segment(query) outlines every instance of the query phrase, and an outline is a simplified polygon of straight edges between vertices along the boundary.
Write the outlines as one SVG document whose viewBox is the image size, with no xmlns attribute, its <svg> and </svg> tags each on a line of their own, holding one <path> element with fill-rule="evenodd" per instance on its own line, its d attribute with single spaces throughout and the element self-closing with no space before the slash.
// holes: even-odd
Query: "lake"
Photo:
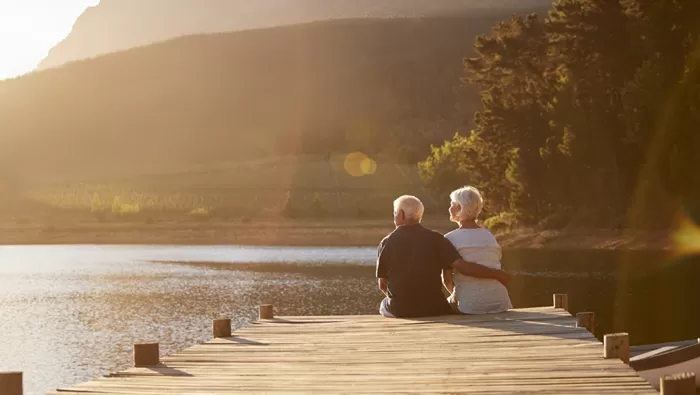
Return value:
<svg viewBox="0 0 700 395">
<path fill-rule="evenodd" d="M 375 248 L 321 248 L 214 246 L 0 246 L 0 371 L 25 371 L 25 394 L 37 394 L 94 378 L 127 367 L 131 361 L 131 344 L 143 342 L 159 342 L 163 353 L 171 353 L 211 337 L 211 318 L 230 317 L 235 327 L 240 327 L 255 319 L 259 303 L 273 303 L 279 315 L 375 314 L 382 296 L 376 288 L 374 269 Z M 568 292 L 571 311 L 596 311 L 596 335 L 618 331 L 629 331 L 633 345 L 689 339 L 700 337 L 700 257 L 673 258 L 657 251 L 557 250 L 507 250 L 504 254 L 504 268 L 515 276 L 509 288 L 515 308 L 552 304 L 552 293 Z"/>
</svg>

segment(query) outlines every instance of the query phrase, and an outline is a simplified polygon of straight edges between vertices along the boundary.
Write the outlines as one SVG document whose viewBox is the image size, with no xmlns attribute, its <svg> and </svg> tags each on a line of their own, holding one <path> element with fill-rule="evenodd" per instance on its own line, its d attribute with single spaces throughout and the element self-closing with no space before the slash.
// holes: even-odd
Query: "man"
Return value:
<svg viewBox="0 0 700 395">
<path fill-rule="evenodd" d="M 386 297 L 381 303 L 380 314 L 389 317 L 425 317 L 452 314 L 453 310 L 442 292 L 442 269 L 453 268 L 467 276 L 496 279 L 506 285 L 511 277 L 501 270 L 489 268 L 475 263 L 463 261 L 459 253 L 450 242 L 440 234 L 421 225 L 424 207 L 421 201 L 414 196 L 404 195 L 394 201 L 394 222 L 396 229 L 381 241 L 379 248 L 376 271 L 379 287 Z"/>
</svg>

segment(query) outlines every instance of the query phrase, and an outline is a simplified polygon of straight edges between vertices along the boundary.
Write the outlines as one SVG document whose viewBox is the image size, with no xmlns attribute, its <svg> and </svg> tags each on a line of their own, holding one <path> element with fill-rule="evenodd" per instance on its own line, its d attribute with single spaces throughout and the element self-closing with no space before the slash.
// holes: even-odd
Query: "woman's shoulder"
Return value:
<svg viewBox="0 0 700 395">
<path fill-rule="evenodd" d="M 453 230 L 448 232 L 444 234 L 444 237 L 449 239 L 455 237 L 455 236 L 460 229 L 455 229 Z"/>
<path fill-rule="evenodd" d="M 473 228 L 469 229 L 456 229 L 445 234 L 445 237 L 453 243 L 457 241 L 466 242 L 470 242 L 469 244 L 487 245 L 498 246 L 498 243 L 494 235 L 486 228 Z"/>
</svg>

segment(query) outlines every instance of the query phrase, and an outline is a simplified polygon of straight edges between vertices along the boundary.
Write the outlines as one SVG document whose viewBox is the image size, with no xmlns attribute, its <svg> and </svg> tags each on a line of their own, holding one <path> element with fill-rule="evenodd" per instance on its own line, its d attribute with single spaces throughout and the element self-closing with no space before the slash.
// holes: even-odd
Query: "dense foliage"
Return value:
<svg viewBox="0 0 700 395">
<path fill-rule="evenodd" d="M 481 87 L 482 106 L 474 118 L 475 127 L 469 135 L 457 135 L 440 147 L 433 147 L 432 154 L 419 164 L 422 174 L 433 188 L 443 193 L 468 182 L 484 189 L 492 213 L 508 213 L 521 223 L 557 227 L 569 224 L 596 226 L 636 226 L 667 225 L 681 209 L 696 213 L 700 206 L 700 156 L 696 155 L 700 143 L 700 3 L 696 0 L 557 0 L 545 19 L 536 16 L 516 17 L 496 25 L 490 34 L 478 37 L 473 47 L 479 56 L 465 60 L 466 80 Z"/>
</svg>

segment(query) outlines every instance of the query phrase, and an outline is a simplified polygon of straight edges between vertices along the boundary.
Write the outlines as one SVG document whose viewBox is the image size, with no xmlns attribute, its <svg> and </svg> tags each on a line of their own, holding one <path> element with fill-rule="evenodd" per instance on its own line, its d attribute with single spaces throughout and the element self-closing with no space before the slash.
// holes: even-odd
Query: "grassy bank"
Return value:
<svg viewBox="0 0 700 395">
<path fill-rule="evenodd" d="M 360 220 L 356 219 L 298 220 L 285 219 L 244 222 L 213 222 L 200 223 L 166 222 L 153 224 L 133 223 L 65 223 L 61 225 L 3 224 L 0 228 L 0 244 L 151 244 L 174 245 L 280 245 L 303 246 L 376 246 L 383 237 L 393 230 L 390 212 L 385 219 Z M 531 229 L 498 234 L 498 239 L 504 248 L 586 248 L 609 249 L 665 249 L 671 246 L 668 235 L 664 232 L 642 232 L 589 229 L 546 231 Z M 426 225 L 443 233 L 454 228 L 446 219 L 430 218 L 425 221 Z"/>
<path fill-rule="evenodd" d="M 6 225 L 0 229 L 0 238 L 3 244 L 184 244 L 204 245 L 227 244 L 264 245 L 363 246 L 376 245 L 392 228 L 390 214 L 386 221 L 372 220 L 320 220 L 314 221 L 281 219 L 246 222 L 224 222 L 212 221 L 205 223 L 164 222 L 155 224 L 131 223 L 79 223 L 44 226 L 40 225 Z"/>
<path fill-rule="evenodd" d="M 444 233 L 455 227 L 446 220 L 447 199 L 436 196 L 424 187 L 414 166 L 376 160 L 356 153 L 327 157 L 274 157 L 258 160 L 132 173 L 125 172 L 119 176 L 90 177 L 86 175 L 60 180 L 36 180 L 0 189 L 0 244 L 235 244 L 258 245 L 373 246 L 392 230 L 392 200 L 403 193 L 415 194 L 425 202 L 428 226 Z M 528 229 L 499 234 L 499 240 L 505 247 L 562 248 L 646 248 L 661 249 L 668 245 L 668 238 L 662 231 L 652 234 L 604 229 L 552 230 Z"/>
</svg>

